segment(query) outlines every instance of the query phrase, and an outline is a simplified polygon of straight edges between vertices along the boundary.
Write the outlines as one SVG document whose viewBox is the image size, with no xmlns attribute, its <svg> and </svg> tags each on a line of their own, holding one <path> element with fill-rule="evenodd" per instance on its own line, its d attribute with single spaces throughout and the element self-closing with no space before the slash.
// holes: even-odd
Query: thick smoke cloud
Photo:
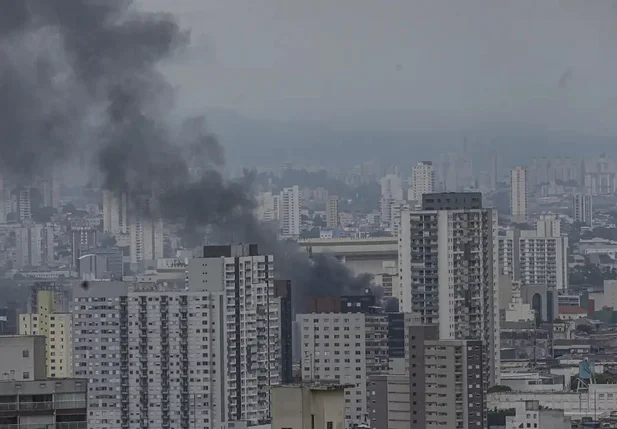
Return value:
<svg viewBox="0 0 617 429">
<path fill-rule="evenodd" d="M 292 280 L 294 309 L 297 313 L 303 311 L 307 298 L 313 296 L 326 296 L 357 295 L 364 294 L 368 288 L 380 299 L 383 295 L 382 290 L 371 283 L 371 275 L 354 276 L 347 267 L 333 257 L 322 255 L 315 255 L 311 258 L 294 242 L 289 240 L 283 241 L 277 239 L 277 234 L 271 229 L 257 221 L 251 213 L 241 213 L 229 218 L 217 227 L 217 241 L 221 243 L 234 242 L 258 243 L 260 251 L 274 256 L 275 267 L 279 277 Z"/>
<path fill-rule="evenodd" d="M 3 0 L 0 16 L 0 159 L 3 174 L 25 180 L 86 153 L 90 154 L 103 176 L 103 187 L 115 193 L 126 193 L 144 215 L 158 216 L 185 224 L 190 229 L 215 225 L 232 241 L 257 242 L 265 252 L 274 253 L 280 275 L 293 280 L 297 304 L 309 295 L 360 293 L 371 284 L 369 277 L 355 277 L 340 263 L 322 256 L 312 262 L 295 244 L 278 242 L 275 234 L 258 223 L 252 215 L 254 204 L 248 181 L 232 182 L 224 180 L 219 169 L 223 162 L 223 149 L 213 135 L 209 134 L 202 117 L 188 118 L 176 125 L 174 90 L 158 69 L 162 62 L 170 60 L 189 43 L 189 34 L 181 29 L 171 15 L 137 10 L 132 0 Z"/>
</svg>

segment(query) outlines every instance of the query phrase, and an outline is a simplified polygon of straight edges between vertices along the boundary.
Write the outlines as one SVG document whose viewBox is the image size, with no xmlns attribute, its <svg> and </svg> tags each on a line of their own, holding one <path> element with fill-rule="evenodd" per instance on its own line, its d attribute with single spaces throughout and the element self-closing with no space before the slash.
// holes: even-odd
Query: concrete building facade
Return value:
<svg viewBox="0 0 617 429">
<path fill-rule="evenodd" d="M 410 391 L 411 427 L 434 428 L 461 428 L 466 429 L 487 427 L 487 411 L 486 396 L 487 388 L 485 372 L 490 369 L 485 365 L 485 348 L 481 340 L 438 340 L 438 330 L 433 326 L 411 326 L 409 330 L 410 364 L 409 375 Z"/>
<path fill-rule="evenodd" d="M 509 276 L 515 281 L 520 281 L 522 285 L 546 285 L 550 288 L 557 290 L 564 290 L 568 288 L 568 237 L 561 234 L 560 219 L 549 215 L 539 217 L 535 230 L 522 230 L 515 228 L 508 228 L 498 237 L 499 243 L 498 253 L 500 261 L 501 273 Z"/>
<path fill-rule="evenodd" d="M 511 170 L 510 182 L 511 192 L 510 198 L 511 202 L 511 216 L 512 222 L 522 224 L 528 222 L 528 196 L 527 173 L 526 168 L 519 166 Z"/>
<path fill-rule="evenodd" d="M 277 386 L 272 389 L 272 429 L 312 429 L 316 428 L 345 429 L 345 404 L 344 385 L 305 384 L 303 385 L 291 385 Z"/>
<path fill-rule="evenodd" d="M 401 311 L 417 315 L 422 325 L 439 325 L 439 339 L 478 339 L 483 341 L 486 348 L 487 363 L 490 369 L 487 373 L 489 384 L 497 384 L 499 375 L 499 340 L 498 261 L 493 255 L 497 245 L 497 212 L 493 209 L 482 209 L 480 193 L 446 193 L 424 195 L 422 210 L 404 212 L 399 245 L 400 288 L 402 296 Z"/>
<path fill-rule="evenodd" d="M 2 405 L 1 414 L 1 427 L 9 429 L 40 429 L 44 428 L 65 429 L 88 429 L 87 418 L 88 412 L 86 399 L 88 387 L 87 380 L 81 379 L 47 379 L 43 378 L 38 380 L 12 381 L 0 381 L 0 401 Z"/>
<path fill-rule="evenodd" d="M 15 268 L 35 267 L 46 266 L 54 260 L 54 239 L 53 226 L 50 224 L 46 225 L 38 224 L 25 224 L 15 230 L 16 243 L 15 264 Z"/>
<path fill-rule="evenodd" d="M 435 172 L 431 161 L 420 161 L 412 168 L 411 183 L 411 187 L 409 192 L 408 199 L 420 203 L 424 194 L 433 193 L 435 190 Z"/>
<path fill-rule="evenodd" d="M 382 314 L 342 313 L 313 313 L 311 314 L 299 314 L 296 319 L 298 323 L 301 337 L 302 378 L 303 382 L 320 382 L 344 384 L 350 386 L 345 389 L 345 418 L 349 424 L 364 424 L 368 422 L 367 391 L 368 376 L 388 370 L 388 362 L 387 317 Z"/>
<path fill-rule="evenodd" d="M 328 196 L 326 211 L 326 224 L 328 228 L 337 228 L 339 225 L 339 197 L 335 195 Z"/>
<path fill-rule="evenodd" d="M 372 376 L 369 378 L 369 393 L 370 397 L 369 410 L 370 427 L 373 429 L 407 429 L 414 426 L 411 425 L 412 419 L 409 375 L 405 374 L 381 374 Z"/>
<path fill-rule="evenodd" d="M 114 235 L 121 234 L 128 234 L 129 230 L 129 218 L 128 197 L 125 193 L 118 194 L 108 190 L 103 190 L 103 224 L 104 232 Z"/>
<path fill-rule="evenodd" d="M 146 422 L 151 425 L 160 424 L 162 428 L 201 429 L 217 428 L 230 422 L 241 421 L 256 425 L 270 418 L 270 398 L 269 387 L 280 383 L 281 369 L 280 321 L 281 299 L 274 295 L 272 256 L 258 254 L 256 246 L 206 246 L 203 257 L 189 260 L 188 281 L 149 283 L 95 282 L 88 289 L 78 288 L 74 291 L 74 334 L 76 375 L 88 377 L 93 388 L 88 397 L 93 414 L 89 420 L 90 428 L 139 428 Z"/>
<path fill-rule="evenodd" d="M 573 197 L 573 203 L 572 216 L 573 220 L 587 226 L 592 226 L 593 222 L 593 210 L 592 195 L 588 194 L 575 194 Z"/>
<path fill-rule="evenodd" d="M 1 380 L 8 381 L 40 380 L 46 378 L 46 340 L 44 336 L 38 335 L 10 335 L 8 336 L 0 336 L 0 355 L 2 358 L 0 361 L 0 374 Z"/>
<path fill-rule="evenodd" d="M 279 218 L 281 229 L 281 235 L 288 237 L 299 237 L 301 229 L 300 204 L 300 193 L 298 185 L 285 188 L 281 191 L 279 206 L 280 211 Z"/>
<path fill-rule="evenodd" d="M 54 290 L 40 290 L 35 292 L 37 296 L 36 301 L 36 311 L 19 315 L 19 331 L 21 335 L 40 335 L 46 337 L 46 356 L 47 376 L 51 378 L 69 378 L 73 376 L 73 359 L 72 318 L 70 313 L 66 313 L 56 299 L 56 294 Z"/>
</svg>

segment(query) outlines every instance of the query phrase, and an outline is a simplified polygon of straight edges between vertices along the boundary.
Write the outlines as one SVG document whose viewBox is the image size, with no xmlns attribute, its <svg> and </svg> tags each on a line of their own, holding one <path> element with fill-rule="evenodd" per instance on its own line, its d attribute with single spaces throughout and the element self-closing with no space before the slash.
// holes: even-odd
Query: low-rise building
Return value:
<svg viewBox="0 0 617 429">
<path fill-rule="evenodd" d="M 537 429 L 572 429 L 572 424 L 571 419 L 565 416 L 563 409 L 548 409 L 540 408 L 539 401 L 520 401 L 512 404 L 516 414 L 513 416 L 506 416 L 506 429 L 532 428 Z"/>
<path fill-rule="evenodd" d="M 345 386 L 339 385 L 317 384 L 308 384 L 304 385 L 283 385 L 271 387 L 271 406 L 272 412 L 271 429 L 312 429 L 316 428 L 339 429 L 345 429 Z"/>
<path fill-rule="evenodd" d="M 585 417 L 595 418 L 603 413 L 617 410 L 617 384 L 590 384 L 588 391 L 574 392 L 520 392 L 488 393 L 488 409 L 508 409 L 512 408 L 513 404 L 522 401 L 537 401 L 542 408 L 553 409 L 560 409 L 564 411 L 564 415 L 570 417 L 574 420 L 579 420 Z"/>
<path fill-rule="evenodd" d="M 0 336 L 0 373 L 2 377 L 0 383 L 0 428 L 13 429 L 87 429 L 87 400 L 88 386 L 87 379 L 46 379 L 46 338 L 42 336 Z"/>
</svg>

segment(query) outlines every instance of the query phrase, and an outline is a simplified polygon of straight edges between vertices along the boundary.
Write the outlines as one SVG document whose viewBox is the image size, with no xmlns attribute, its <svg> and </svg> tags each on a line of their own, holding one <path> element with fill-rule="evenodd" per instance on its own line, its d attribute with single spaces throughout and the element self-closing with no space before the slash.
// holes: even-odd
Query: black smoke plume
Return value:
<svg viewBox="0 0 617 429">
<path fill-rule="evenodd" d="M 311 261 L 295 244 L 277 241 L 276 235 L 258 223 L 253 216 L 254 201 L 248 183 L 223 180 L 220 171 L 223 161 L 223 150 L 215 137 L 208 133 L 203 117 L 187 118 L 178 125 L 170 119 L 175 111 L 174 89 L 159 71 L 159 66 L 188 45 L 190 38 L 170 14 L 144 12 L 138 9 L 132 0 L 3 0 L 0 12 L 0 159 L 3 174 L 27 178 L 88 152 L 102 174 L 103 188 L 116 193 L 126 193 L 147 216 L 157 216 L 184 224 L 188 229 L 215 225 L 234 241 L 257 242 L 264 251 L 274 253 L 280 274 L 293 280 L 297 304 L 308 295 L 359 293 L 371 284 L 369 277 L 355 277 L 339 262 L 323 257 Z"/>
<path fill-rule="evenodd" d="M 250 212 L 232 215 L 224 222 L 217 225 L 218 234 L 214 239 L 221 243 L 235 242 L 258 243 L 260 252 L 273 255 L 278 277 L 292 280 L 294 310 L 302 313 L 307 302 L 307 298 L 313 296 L 326 296 L 359 295 L 364 294 L 368 288 L 380 299 L 383 295 L 382 290 L 371 283 L 371 275 L 354 276 L 348 268 L 335 258 L 324 255 L 315 255 L 311 257 L 292 240 L 279 240 L 275 231 L 258 221 Z"/>
</svg>

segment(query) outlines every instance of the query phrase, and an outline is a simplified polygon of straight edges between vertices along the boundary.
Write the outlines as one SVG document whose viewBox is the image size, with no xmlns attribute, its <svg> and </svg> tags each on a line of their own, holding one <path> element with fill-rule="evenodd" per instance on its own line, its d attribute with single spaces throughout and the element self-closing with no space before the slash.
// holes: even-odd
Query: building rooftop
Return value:
<svg viewBox="0 0 617 429">
<path fill-rule="evenodd" d="M 559 314 L 586 314 L 587 310 L 579 306 L 560 306 L 558 310 Z"/>
<path fill-rule="evenodd" d="M 306 388 L 311 390 L 322 391 L 332 391 L 355 387 L 355 384 L 341 384 L 315 383 L 298 383 L 281 385 L 271 386 L 271 388 Z"/>
</svg>

